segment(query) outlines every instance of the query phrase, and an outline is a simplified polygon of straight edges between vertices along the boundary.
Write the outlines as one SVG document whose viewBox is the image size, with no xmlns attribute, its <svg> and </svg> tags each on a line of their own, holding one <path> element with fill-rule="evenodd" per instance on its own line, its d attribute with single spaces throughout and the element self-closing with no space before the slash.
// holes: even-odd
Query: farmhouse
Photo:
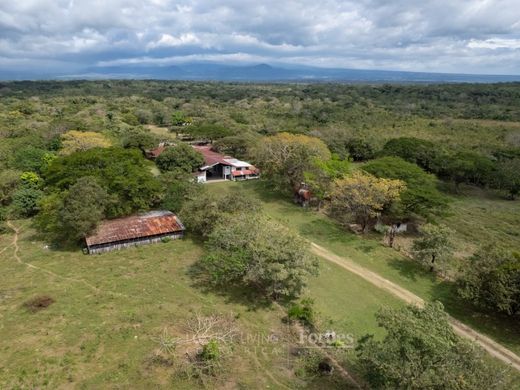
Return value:
<svg viewBox="0 0 520 390">
<path fill-rule="evenodd" d="M 117 250 L 127 247 L 158 242 L 166 238 L 172 239 L 183 238 L 185 227 L 177 216 L 169 211 L 153 211 L 147 213 L 127 217 L 104 221 L 97 228 L 95 233 L 86 238 L 86 249 L 89 254 L 94 254 Z"/>
<path fill-rule="evenodd" d="M 211 150 L 211 146 L 193 146 L 197 151 L 203 155 L 206 164 L 198 170 L 196 174 L 198 182 L 205 182 L 209 180 L 221 179 L 228 180 L 245 180 L 257 178 L 259 177 L 259 170 L 248 162 L 242 161 L 232 157 L 223 155 Z"/>
</svg>

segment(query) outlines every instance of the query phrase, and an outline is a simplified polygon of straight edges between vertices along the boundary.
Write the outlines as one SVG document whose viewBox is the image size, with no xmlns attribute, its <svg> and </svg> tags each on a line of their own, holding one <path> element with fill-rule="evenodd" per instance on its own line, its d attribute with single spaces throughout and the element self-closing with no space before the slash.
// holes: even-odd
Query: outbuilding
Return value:
<svg viewBox="0 0 520 390">
<path fill-rule="evenodd" d="M 99 225 L 94 233 L 86 238 L 86 250 L 88 254 L 96 254 L 124 248 L 134 246 L 159 242 L 168 239 L 174 239 L 183 238 L 185 227 L 176 215 L 169 211 L 152 211 L 147 213 L 104 221 Z"/>
</svg>

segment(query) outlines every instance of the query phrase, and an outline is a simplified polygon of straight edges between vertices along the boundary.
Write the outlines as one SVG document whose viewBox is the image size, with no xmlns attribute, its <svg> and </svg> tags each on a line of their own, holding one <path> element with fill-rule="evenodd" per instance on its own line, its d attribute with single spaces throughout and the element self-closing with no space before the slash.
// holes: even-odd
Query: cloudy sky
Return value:
<svg viewBox="0 0 520 390">
<path fill-rule="evenodd" d="M 136 64 L 161 66 L 194 61 L 211 61 L 236 64 L 241 63 L 299 64 L 327 67 L 497 74 L 520 74 L 520 0 L 283 0 L 74 0 L 0 0 L 0 72 L 16 70 L 71 72 L 102 66 Z"/>
</svg>

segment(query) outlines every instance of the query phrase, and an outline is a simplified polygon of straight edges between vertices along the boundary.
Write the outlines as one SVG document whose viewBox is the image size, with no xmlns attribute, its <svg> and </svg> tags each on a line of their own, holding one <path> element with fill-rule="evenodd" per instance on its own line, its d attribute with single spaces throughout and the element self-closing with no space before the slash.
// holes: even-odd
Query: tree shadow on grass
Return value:
<svg viewBox="0 0 520 390">
<path fill-rule="evenodd" d="M 246 307 L 251 311 L 272 307 L 273 301 L 253 290 L 245 286 L 233 285 L 220 286 L 212 284 L 206 272 L 198 261 L 196 262 L 188 268 L 187 273 L 191 280 L 191 286 L 206 294 L 214 294 L 224 298 L 226 303 L 231 304 L 239 304 Z M 283 304 L 285 302 L 277 302 Z"/>
<path fill-rule="evenodd" d="M 431 291 L 432 299 L 439 301 L 443 304 L 446 311 L 455 318 L 474 329 L 487 335 L 493 339 L 507 347 L 513 347 L 517 353 L 520 348 L 520 322 L 518 317 L 481 310 L 458 296 L 456 283 L 449 281 L 444 281 L 434 285 Z"/>
<path fill-rule="evenodd" d="M 427 271 L 419 264 L 410 259 L 405 258 L 401 257 L 395 257 L 389 260 L 388 259 L 388 264 L 399 272 L 399 274 L 409 280 L 416 282 L 418 279 L 418 277 L 423 278 L 427 278 L 434 282 L 436 278 L 434 274 Z"/>
</svg>

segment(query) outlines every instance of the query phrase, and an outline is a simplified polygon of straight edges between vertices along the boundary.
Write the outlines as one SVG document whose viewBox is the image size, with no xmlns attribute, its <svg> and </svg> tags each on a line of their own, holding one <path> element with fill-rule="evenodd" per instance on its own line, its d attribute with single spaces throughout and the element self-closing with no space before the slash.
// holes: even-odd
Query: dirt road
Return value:
<svg viewBox="0 0 520 390">
<path fill-rule="evenodd" d="M 314 254 L 340 266 L 341 267 L 361 277 L 372 284 L 391 293 L 402 300 L 408 303 L 423 306 L 425 302 L 423 299 L 400 286 L 361 266 L 347 258 L 339 256 L 320 246 L 311 242 L 312 251 Z M 519 371 L 520 371 L 520 357 L 511 351 L 486 336 L 481 334 L 473 329 L 450 316 L 449 320 L 455 332 L 459 335 L 475 342 L 485 349 L 488 353 Z"/>
</svg>

